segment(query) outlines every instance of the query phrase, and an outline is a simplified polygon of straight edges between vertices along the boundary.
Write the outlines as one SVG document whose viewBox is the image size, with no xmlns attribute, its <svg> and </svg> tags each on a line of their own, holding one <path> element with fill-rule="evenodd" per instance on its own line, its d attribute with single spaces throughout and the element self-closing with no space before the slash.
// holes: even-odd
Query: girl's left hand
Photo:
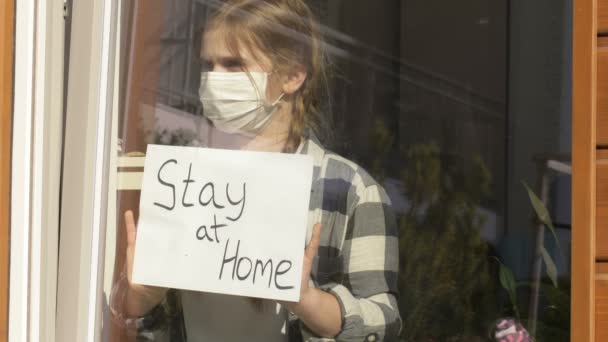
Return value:
<svg viewBox="0 0 608 342">
<path fill-rule="evenodd" d="M 281 304 L 294 314 L 312 331 L 316 334 L 322 337 L 332 338 L 338 335 L 342 327 L 342 317 L 340 305 L 337 298 L 332 294 L 310 286 L 309 285 L 314 258 L 317 256 L 320 242 L 321 230 L 321 224 L 316 224 L 313 228 L 311 240 L 309 244 L 305 248 L 301 282 L 301 289 L 299 302 L 281 302 Z"/>
<path fill-rule="evenodd" d="M 312 266 L 315 256 L 317 256 L 320 242 L 321 230 L 322 227 L 320 223 L 314 225 L 310 243 L 306 246 L 304 254 L 302 273 L 300 302 L 303 298 L 308 292 L 309 288 L 309 282 L 311 274 Z"/>
<path fill-rule="evenodd" d="M 303 262 L 300 292 L 300 298 L 299 302 L 288 302 L 280 301 L 279 303 L 293 312 L 297 311 L 297 307 L 302 303 L 305 302 L 307 297 L 310 296 L 314 289 L 309 286 L 313 261 L 318 252 L 320 240 L 321 228 L 321 224 L 314 224 L 313 230 L 310 242 L 305 248 Z"/>
</svg>

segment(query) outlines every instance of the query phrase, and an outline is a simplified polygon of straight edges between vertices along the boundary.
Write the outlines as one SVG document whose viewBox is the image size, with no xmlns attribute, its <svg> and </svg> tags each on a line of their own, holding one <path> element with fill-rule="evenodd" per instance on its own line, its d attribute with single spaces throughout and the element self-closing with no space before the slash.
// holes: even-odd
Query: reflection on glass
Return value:
<svg viewBox="0 0 608 342">
<path fill-rule="evenodd" d="M 563 123 L 570 119 L 549 113 L 536 120 L 506 111 L 520 100 L 506 91 L 516 80 L 509 68 L 507 2 L 396 1 L 204 0 L 150 1 L 124 1 L 122 13 L 121 106 L 119 133 L 123 160 L 143 154 L 147 144 L 159 144 L 300 153 L 313 146 L 323 152 L 316 173 L 322 198 L 311 197 L 311 211 L 325 226 L 319 253 L 319 263 L 328 269 L 312 271 L 313 283 L 331 296 L 315 313 L 320 323 L 299 308 L 287 306 L 295 315 L 264 301 L 171 290 L 145 289 L 143 305 L 130 303 L 126 268 L 129 245 L 122 213 L 138 208 L 138 190 L 118 191 L 116 257 L 113 275 L 116 324 L 108 336 L 117 341 L 134 334 L 147 339 L 160 334 L 175 341 L 210 338 L 215 340 L 300 339 L 324 335 L 382 341 L 398 334 L 402 341 L 481 341 L 532 335 L 538 340 L 569 340 L 569 217 L 560 214 L 569 210 L 568 144 L 547 148 L 539 140 L 562 141 L 565 130 L 527 131 L 525 127 L 534 120 Z M 387 263 L 370 267 L 381 283 L 352 280 L 350 256 L 361 253 L 369 263 L 380 253 Z M 368 191 L 373 183 L 375 192 L 370 198 L 377 210 L 341 212 L 327 207 L 328 199 L 345 202 L 348 208 L 362 208 L 365 195 L 353 203 L 348 191 Z M 383 237 L 380 250 L 369 242 L 356 244 L 361 250 L 344 248 L 353 242 L 334 235 L 358 229 Z M 338 308 L 338 324 L 332 327 L 332 310 Z M 134 169 L 119 168 L 119 179 Z M 308 9 L 319 22 L 314 25 Z"/>
</svg>

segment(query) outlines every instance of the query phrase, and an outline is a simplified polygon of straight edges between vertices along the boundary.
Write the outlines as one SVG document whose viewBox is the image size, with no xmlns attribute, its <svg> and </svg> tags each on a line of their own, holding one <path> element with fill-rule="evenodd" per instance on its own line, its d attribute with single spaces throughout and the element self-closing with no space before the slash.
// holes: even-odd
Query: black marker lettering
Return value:
<svg viewBox="0 0 608 342">
<path fill-rule="evenodd" d="M 235 255 L 232 257 L 228 259 L 226 259 L 226 254 L 227 252 L 230 239 L 229 238 L 226 242 L 225 249 L 220 272 L 219 277 L 220 281 L 222 278 L 224 265 L 231 262 L 234 262 L 233 267 L 232 274 L 232 278 L 234 281 L 234 278 L 236 270 L 236 262 L 238 258 L 238 254 L 240 245 L 240 240 L 238 241 Z"/>
<path fill-rule="evenodd" d="M 186 195 L 188 188 L 189 183 L 194 183 L 195 181 L 190 178 L 191 176 L 192 163 L 190 163 L 189 166 L 188 176 L 187 179 L 183 180 L 183 183 L 185 183 L 185 185 L 182 198 L 182 205 L 185 207 L 191 207 L 194 205 L 191 203 L 186 203 L 185 201 Z"/>
<path fill-rule="evenodd" d="M 267 266 L 270 264 L 270 274 L 268 280 L 268 287 L 270 288 L 272 282 L 273 264 L 272 259 L 270 259 L 265 263 L 264 263 L 260 260 L 256 260 L 253 277 L 253 283 L 255 283 L 258 267 L 259 266 L 261 266 L 261 269 L 260 276 L 264 276 L 265 271 Z"/>
<path fill-rule="evenodd" d="M 209 182 L 210 183 L 206 183 L 201 189 L 201 190 L 199 194 L 199 202 L 202 206 L 206 206 L 208 205 L 212 202 L 214 195 L 214 187 L 213 183 Z M 208 201 L 206 202 L 202 201 L 202 199 L 201 198 L 204 192 L 209 186 L 211 189 L 211 195 Z"/>
<path fill-rule="evenodd" d="M 173 159 L 169 160 L 167 160 L 159 169 L 157 176 L 159 182 L 164 185 L 170 187 L 172 190 L 172 205 L 168 206 L 155 202 L 153 204 L 162 208 L 170 211 L 174 209 L 175 207 L 175 187 L 173 184 L 166 182 L 165 181 L 161 179 L 161 172 L 166 165 L 170 163 L 174 163 L 177 164 L 177 160 Z"/>
<path fill-rule="evenodd" d="M 198 240 L 202 240 L 206 239 L 210 242 L 213 242 L 213 240 L 209 235 L 207 229 L 208 228 L 204 225 L 203 225 L 199 227 L 196 233 L 196 236 Z M 201 233 L 202 231 L 202 235 Z"/>
<path fill-rule="evenodd" d="M 285 260 L 281 260 L 283 261 L 280 261 L 276 268 L 275 273 L 275 278 L 274 276 L 275 284 L 276 288 L 280 290 L 285 290 L 294 288 L 294 286 L 283 286 L 279 285 L 278 280 L 277 281 L 278 276 L 282 275 L 286 273 L 290 270 L 292 265 L 291 261 Z M 284 264 L 288 264 L 288 266 L 285 270 L 281 270 L 281 265 L 283 265 Z"/>
<path fill-rule="evenodd" d="M 236 274 L 238 279 L 242 281 L 248 278 L 252 271 L 253 265 L 252 260 L 246 257 L 243 257 L 238 260 L 238 261 Z M 249 263 L 249 267 L 246 275 L 245 276 L 241 276 L 239 271 L 241 268 L 241 264 L 243 261 L 247 261 Z"/>
<path fill-rule="evenodd" d="M 225 224 L 217 224 L 217 217 L 214 213 L 214 224 L 210 226 L 210 229 L 214 230 L 216 242 L 219 243 L 221 243 L 220 242 L 217 231 L 218 228 L 222 228 L 228 226 Z"/>
<path fill-rule="evenodd" d="M 292 267 L 292 262 L 288 260 L 281 260 L 276 266 L 276 268 L 273 267 L 275 264 L 271 258 L 265 261 L 258 259 L 253 259 L 245 256 L 239 257 L 240 241 L 239 239 L 235 250 L 232 255 L 227 257 L 230 239 L 226 241 L 224 253 L 219 275 L 219 279 L 221 280 L 223 276 L 224 266 L 228 264 L 232 264 L 232 280 L 235 280 L 235 274 L 238 281 L 246 281 L 252 275 L 251 283 L 255 286 L 258 275 L 263 279 L 268 273 L 268 288 L 270 288 L 274 278 L 274 285 L 279 290 L 286 290 L 293 289 L 295 286 L 287 286 L 281 285 L 279 277 L 289 272 Z"/>
<path fill-rule="evenodd" d="M 226 186 L 226 195 L 228 202 L 232 205 L 242 204 L 241 205 L 241 207 L 239 215 L 237 217 L 233 218 L 226 216 L 227 219 L 234 222 L 241 218 L 242 215 L 244 210 L 245 205 L 246 193 L 246 183 L 243 183 L 243 193 L 242 198 L 238 201 L 234 202 L 230 197 L 229 192 L 229 183 L 227 183 Z"/>
<path fill-rule="evenodd" d="M 215 187 L 213 183 L 211 182 L 207 182 L 202 188 L 199 194 L 199 202 L 202 206 L 206 206 L 210 204 L 212 201 L 215 208 L 220 209 L 224 208 L 224 206 L 220 205 L 217 204 L 215 200 Z M 203 201 L 202 198 L 203 194 L 207 188 L 211 188 L 211 195 L 208 201 Z"/>
</svg>

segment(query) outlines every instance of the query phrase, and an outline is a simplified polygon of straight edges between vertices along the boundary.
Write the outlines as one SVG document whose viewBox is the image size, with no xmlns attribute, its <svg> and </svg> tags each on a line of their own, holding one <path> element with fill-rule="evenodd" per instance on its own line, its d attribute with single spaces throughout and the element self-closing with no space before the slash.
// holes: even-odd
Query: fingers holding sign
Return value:
<svg viewBox="0 0 608 342">
<path fill-rule="evenodd" d="M 127 242 L 128 246 L 134 246 L 136 237 L 137 230 L 134 219 L 133 213 L 131 210 L 127 210 L 124 215 L 125 219 L 127 236 Z"/>
<path fill-rule="evenodd" d="M 124 215 L 125 222 L 125 226 L 127 238 L 126 259 L 127 277 L 130 284 L 132 284 L 132 276 L 135 245 L 137 230 L 132 210 L 127 210 Z"/>
<path fill-rule="evenodd" d="M 342 326 L 342 319 L 340 305 L 336 297 L 329 293 L 309 286 L 313 261 L 318 252 L 320 243 L 322 229 L 321 224 L 316 224 L 313 228 L 311 240 L 305 249 L 302 275 L 301 292 L 299 302 L 282 302 L 281 304 L 300 318 L 307 327 L 322 337 L 332 338 L 338 334 Z"/>
<path fill-rule="evenodd" d="M 313 259 L 317 255 L 320 242 L 321 233 L 322 227 L 320 223 L 318 223 L 314 225 L 312 234 L 311 239 L 308 245 L 306 246 L 305 251 L 305 258 L 308 259 Z"/>
<path fill-rule="evenodd" d="M 135 246 L 137 234 L 137 228 L 132 210 L 129 210 L 124 213 L 126 236 L 127 234 L 126 261 L 127 278 L 129 285 L 129 289 L 127 297 L 125 298 L 127 310 L 127 314 L 137 316 L 145 314 L 160 302 L 168 289 L 163 288 L 134 284 L 132 281 L 132 277 L 134 261 Z"/>
<path fill-rule="evenodd" d="M 307 289 L 308 291 L 310 276 L 311 276 L 312 266 L 315 256 L 317 256 L 319 247 L 322 227 L 318 222 L 313 228 L 311 239 L 308 245 L 306 246 L 304 254 L 304 260 L 303 264 L 302 273 L 301 294 L 305 293 Z"/>
</svg>

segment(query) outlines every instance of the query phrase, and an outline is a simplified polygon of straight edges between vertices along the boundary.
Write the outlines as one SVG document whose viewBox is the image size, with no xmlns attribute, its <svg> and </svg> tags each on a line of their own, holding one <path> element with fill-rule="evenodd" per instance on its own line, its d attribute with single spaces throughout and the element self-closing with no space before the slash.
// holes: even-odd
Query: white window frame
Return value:
<svg viewBox="0 0 608 342">
<path fill-rule="evenodd" d="M 63 89 L 59 85 L 63 84 L 64 31 L 63 0 L 15 0 L 15 53 L 14 76 L 11 179 L 10 266 L 8 334 L 8 341 L 14 342 L 50 340 L 46 336 L 54 336 L 59 206 L 59 191 L 61 160 Z"/>
<path fill-rule="evenodd" d="M 65 117 L 63 100 L 65 35 L 64 0 L 20 0 L 15 2 L 15 46 L 11 178 L 10 266 L 8 342 L 96 341 L 101 339 L 101 283 L 99 275 L 103 275 L 104 229 L 107 200 L 109 142 L 112 111 L 116 112 L 116 103 L 113 99 L 115 69 L 116 13 L 121 0 L 74 0 L 72 15 L 73 21 L 67 109 Z"/>
<path fill-rule="evenodd" d="M 117 33 L 119 0 L 92 1 L 88 0 L 75 0 L 72 9 L 71 43 L 64 146 L 61 226 L 58 279 L 56 330 L 55 341 L 100 341 L 102 336 L 103 307 L 108 298 L 103 295 L 103 285 L 106 225 L 108 213 L 110 162 L 115 151 L 112 144 L 112 116 L 115 111 L 114 81 L 116 70 Z"/>
</svg>

